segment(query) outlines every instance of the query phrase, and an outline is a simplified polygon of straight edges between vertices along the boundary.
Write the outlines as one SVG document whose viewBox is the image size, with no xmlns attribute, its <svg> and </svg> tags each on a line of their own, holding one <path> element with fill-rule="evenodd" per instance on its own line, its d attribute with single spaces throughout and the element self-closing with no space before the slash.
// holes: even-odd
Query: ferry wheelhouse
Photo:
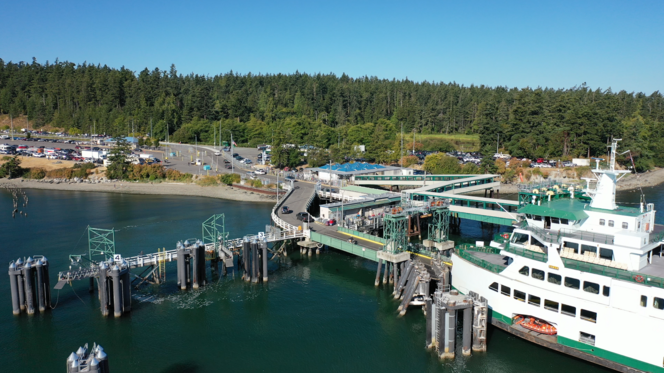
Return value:
<svg viewBox="0 0 664 373">
<path fill-rule="evenodd" d="M 655 206 L 643 202 L 635 206 L 620 206 L 615 203 L 616 182 L 630 171 L 617 170 L 615 163 L 617 143 L 616 139 L 612 144 L 608 167 L 602 169 L 598 160 L 593 172 L 596 178 L 586 180 L 585 187 L 552 183 L 548 186 L 521 191 L 519 198 L 521 203 L 513 232 L 497 235 L 488 247 L 465 245 L 458 246 L 452 255 L 452 285 L 462 293 L 473 291 L 486 297 L 491 311 L 491 324 L 534 343 L 623 372 L 664 372 L 664 260 L 662 249 L 664 226 L 655 224 Z"/>
</svg>

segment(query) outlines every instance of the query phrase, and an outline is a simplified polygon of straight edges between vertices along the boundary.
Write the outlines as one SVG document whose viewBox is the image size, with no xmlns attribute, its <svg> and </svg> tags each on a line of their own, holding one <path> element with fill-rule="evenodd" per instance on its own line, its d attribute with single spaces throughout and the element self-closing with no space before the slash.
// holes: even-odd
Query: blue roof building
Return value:
<svg viewBox="0 0 664 373">
<path fill-rule="evenodd" d="M 307 169 L 308 172 L 317 172 L 319 179 L 325 180 L 348 179 L 356 175 L 365 175 L 369 174 L 382 175 L 408 175 L 412 174 L 412 169 L 374 164 L 363 162 L 355 162 L 357 163 L 330 164 L 316 168 Z"/>
</svg>

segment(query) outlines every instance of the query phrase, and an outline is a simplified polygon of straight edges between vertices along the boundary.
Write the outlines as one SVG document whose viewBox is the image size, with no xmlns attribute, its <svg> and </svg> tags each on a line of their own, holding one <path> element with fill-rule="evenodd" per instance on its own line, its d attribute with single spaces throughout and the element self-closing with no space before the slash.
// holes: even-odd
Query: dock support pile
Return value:
<svg viewBox="0 0 664 373">
<path fill-rule="evenodd" d="M 101 308 L 101 312 L 103 316 L 108 316 L 112 307 L 114 317 L 121 317 L 123 313 L 131 312 L 131 283 L 129 267 L 122 263 L 110 264 L 103 261 L 99 266 L 98 289 Z"/>
<path fill-rule="evenodd" d="M 192 289 L 197 289 L 201 286 L 205 286 L 207 282 L 205 262 L 205 247 L 199 240 L 197 242 L 186 247 L 180 243 L 178 243 L 177 249 L 177 274 L 178 284 L 181 290 L 186 290 L 190 285 Z"/>
<path fill-rule="evenodd" d="M 426 315 L 427 319 L 426 344 L 427 348 L 434 348 L 439 356 L 444 359 L 455 358 L 457 320 L 462 313 L 462 354 L 466 356 L 470 355 L 472 351 L 486 351 L 486 338 L 488 305 L 485 299 L 472 292 L 467 296 L 461 295 L 455 290 L 445 290 L 441 285 L 436 291 L 433 298 L 426 299 Z"/>
<path fill-rule="evenodd" d="M 49 276 L 49 263 L 45 257 L 38 257 L 32 258 L 30 257 L 25 260 L 19 259 L 10 263 L 8 272 L 10 279 L 10 287 L 12 302 L 13 314 L 17 315 L 24 311 L 30 315 L 34 314 L 36 309 L 40 312 L 44 312 L 51 307 L 51 300 Z"/>
<path fill-rule="evenodd" d="M 268 262 L 268 257 L 267 242 L 264 240 L 244 240 L 242 247 L 242 258 L 244 266 L 243 265 L 244 270 L 243 279 L 247 282 L 257 283 L 262 279 L 263 283 L 268 281 L 268 270 L 267 266 Z"/>
</svg>

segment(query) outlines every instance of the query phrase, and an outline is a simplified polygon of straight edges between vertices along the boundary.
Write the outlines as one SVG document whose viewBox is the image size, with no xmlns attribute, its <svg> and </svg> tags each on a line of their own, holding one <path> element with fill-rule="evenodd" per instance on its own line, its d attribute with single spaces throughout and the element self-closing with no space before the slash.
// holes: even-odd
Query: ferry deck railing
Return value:
<svg viewBox="0 0 664 373">
<path fill-rule="evenodd" d="M 500 249 L 495 248 L 491 247 L 478 247 L 473 245 L 467 244 L 458 245 L 455 249 L 455 253 L 461 257 L 476 265 L 480 267 L 491 271 L 495 273 L 499 273 L 503 271 L 506 267 L 495 264 L 489 262 L 471 254 L 470 251 L 482 252 L 496 254 L 500 254 Z"/>
</svg>

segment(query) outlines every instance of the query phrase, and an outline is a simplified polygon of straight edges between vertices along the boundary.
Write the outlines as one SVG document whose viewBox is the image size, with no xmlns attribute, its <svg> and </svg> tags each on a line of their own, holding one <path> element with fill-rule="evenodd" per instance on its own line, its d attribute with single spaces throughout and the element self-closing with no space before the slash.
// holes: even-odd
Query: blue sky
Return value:
<svg viewBox="0 0 664 373">
<path fill-rule="evenodd" d="M 62 61 L 97 63 L 139 71 L 143 69 L 167 69 L 174 63 L 179 72 L 213 75 L 232 70 L 241 73 L 290 73 L 294 72 L 347 74 L 353 77 L 359 76 L 448 82 L 491 86 L 568 88 L 585 82 L 592 88 L 645 92 L 664 91 L 664 1 L 400 1 L 218 1 L 202 2 L 169 1 L 59 2 L 38 0 L 5 2 L 2 7 L 2 32 L 0 36 L 0 58 L 6 61 L 30 61 L 35 56 L 40 63 L 58 58 Z"/>
</svg>

